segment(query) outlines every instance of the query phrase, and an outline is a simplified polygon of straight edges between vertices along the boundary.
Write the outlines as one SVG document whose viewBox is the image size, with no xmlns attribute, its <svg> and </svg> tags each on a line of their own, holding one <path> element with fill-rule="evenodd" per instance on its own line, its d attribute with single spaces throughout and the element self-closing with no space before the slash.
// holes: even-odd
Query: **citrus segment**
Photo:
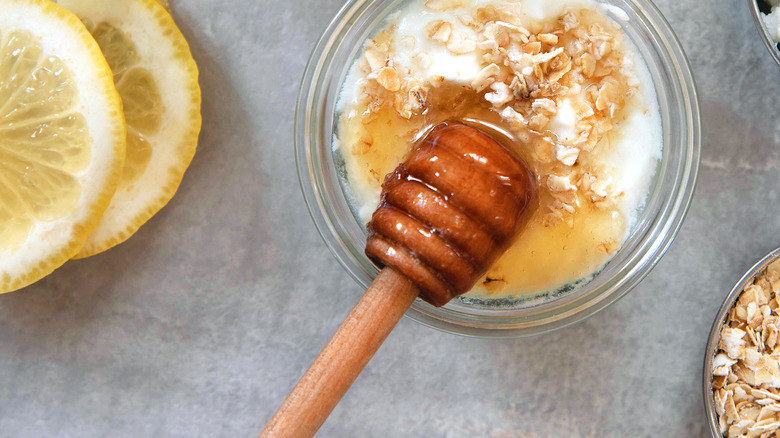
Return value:
<svg viewBox="0 0 780 438">
<path fill-rule="evenodd" d="M 32 283 L 55 269 L 79 251 L 88 235 L 96 226 L 116 187 L 124 157 L 125 133 L 119 98 L 113 85 L 111 73 L 95 42 L 75 16 L 47 0 L 0 0 L 0 293 L 11 291 Z"/>
<path fill-rule="evenodd" d="M 126 240 L 165 205 L 175 193 L 194 154 L 201 125 L 198 71 L 185 40 L 169 13 L 155 0 L 119 0 L 108 2 L 97 0 L 60 0 L 59 4 L 74 12 L 82 19 L 97 41 L 112 69 L 116 87 L 122 99 L 127 127 L 127 156 L 118 190 L 102 221 L 77 257 L 86 257 L 103 251 Z"/>
</svg>

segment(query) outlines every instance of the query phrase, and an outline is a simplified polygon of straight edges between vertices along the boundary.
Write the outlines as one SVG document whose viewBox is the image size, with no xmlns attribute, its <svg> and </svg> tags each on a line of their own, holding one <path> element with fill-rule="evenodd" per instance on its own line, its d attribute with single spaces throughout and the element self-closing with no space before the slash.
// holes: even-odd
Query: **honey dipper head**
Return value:
<svg viewBox="0 0 780 438">
<path fill-rule="evenodd" d="M 387 176 L 383 184 L 381 201 L 368 226 L 367 255 L 378 265 L 392 267 L 406 276 L 418 286 L 421 298 L 437 306 L 442 306 L 455 297 L 468 291 L 509 245 L 524 223 L 524 213 L 536 192 L 535 179 L 525 163 L 483 131 L 461 122 L 445 122 L 434 127 L 407 159 Z"/>
</svg>

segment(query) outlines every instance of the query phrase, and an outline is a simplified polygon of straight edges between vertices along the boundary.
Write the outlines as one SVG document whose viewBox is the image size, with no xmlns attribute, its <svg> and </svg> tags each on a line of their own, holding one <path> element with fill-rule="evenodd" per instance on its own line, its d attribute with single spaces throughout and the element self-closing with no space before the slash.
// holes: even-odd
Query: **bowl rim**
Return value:
<svg viewBox="0 0 780 438">
<path fill-rule="evenodd" d="M 665 65 L 672 78 L 673 92 L 679 103 L 681 126 L 675 130 L 680 136 L 680 164 L 675 172 L 677 184 L 672 192 L 673 200 L 656 214 L 665 217 L 661 223 L 652 225 L 643 240 L 652 234 L 654 240 L 642 243 L 646 250 L 631 255 L 626 261 L 625 271 L 632 273 L 621 276 L 619 280 L 607 280 L 611 285 L 596 295 L 590 293 L 585 301 L 580 297 L 572 301 L 576 306 L 564 303 L 557 308 L 528 313 L 523 321 L 508 323 L 500 316 L 487 322 L 479 320 L 481 316 L 449 311 L 453 315 L 439 313 L 439 309 L 428 309 L 424 303 L 412 307 L 406 315 L 417 322 L 435 329 L 468 337 L 511 338 L 530 336 L 545 333 L 573 325 L 584 320 L 619 300 L 645 278 L 669 248 L 680 229 L 689 210 L 697 184 L 701 151 L 701 118 L 696 83 L 689 61 L 677 36 L 659 9 L 649 0 L 615 0 L 634 10 L 651 33 L 653 49 L 663 54 Z M 328 92 L 319 90 L 317 81 L 328 62 L 324 58 L 337 42 L 338 33 L 354 19 L 379 0 L 351 0 L 345 3 L 322 34 L 313 49 L 302 78 L 297 101 L 294 132 L 296 165 L 300 184 L 309 213 L 328 249 L 357 283 L 363 285 L 361 266 L 351 266 L 351 255 L 346 253 L 341 238 L 340 226 L 330 217 L 323 198 L 326 187 L 319 187 L 316 181 L 317 169 L 309 151 L 312 125 L 319 116 L 309 112 L 322 102 L 316 100 L 319 94 Z M 387 4 L 398 4 L 400 0 L 387 0 Z"/>
<path fill-rule="evenodd" d="M 759 0 L 747 0 L 756 27 L 764 44 L 769 51 L 772 57 L 779 67 L 780 65 L 780 49 L 777 44 L 771 37 L 767 28 L 766 27 L 762 18 L 763 13 L 760 10 L 758 4 Z"/>
<path fill-rule="evenodd" d="M 726 296 L 716 315 L 710 330 L 706 346 L 703 367 L 703 399 L 710 429 L 713 437 L 722 437 L 714 404 L 714 397 L 712 391 L 712 366 L 717 346 L 720 340 L 720 330 L 728 313 L 734 305 L 746 286 L 754 281 L 756 277 L 773 262 L 780 259 L 780 247 L 777 247 L 762 258 L 746 271 Z"/>
</svg>

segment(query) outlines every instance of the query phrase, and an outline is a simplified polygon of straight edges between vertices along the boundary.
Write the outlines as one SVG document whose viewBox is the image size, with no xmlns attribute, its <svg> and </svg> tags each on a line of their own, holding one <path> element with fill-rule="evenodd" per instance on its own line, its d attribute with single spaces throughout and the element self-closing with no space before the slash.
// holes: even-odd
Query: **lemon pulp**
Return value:
<svg viewBox="0 0 780 438">
<path fill-rule="evenodd" d="M 163 110 L 160 95 L 153 77 L 147 69 L 138 66 L 140 60 L 133 42 L 125 33 L 108 23 L 102 22 L 93 27 L 85 19 L 85 23 L 100 47 L 113 73 L 117 90 L 123 102 L 124 113 L 127 126 L 127 143 L 125 164 L 119 186 L 119 190 L 124 189 L 136 182 L 146 169 L 151 158 L 153 146 L 149 141 L 148 137 L 158 132 L 161 124 Z"/>
<path fill-rule="evenodd" d="M 99 0 L 59 0 L 59 4 L 78 15 L 97 42 L 112 71 L 114 83 L 123 103 L 127 130 L 126 137 L 127 148 L 125 164 L 117 190 L 99 225 L 89 237 L 76 258 L 81 258 L 102 252 L 128 239 L 173 197 L 195 152 L 201 123 L 198 72 L 186 41 L 170 15 L 157 0 L 117 0 L 110 2 Z"/>
<path fill-rule="evenodd" d="M 73 174 L 85 169 L 90 161 L 90 137 L 83 115 L 72 111 L 77 99 L 77 90 L 67 69 L 56 56 L 46 56 L 32 34 L 25 31 L 12 31 L 5 36 L 0 33 L 0 250 L 10 250 L 25 242 L 36 221 L 52 221 L 68 215 L 79 199 L 82 187 Z"/>
</svg>

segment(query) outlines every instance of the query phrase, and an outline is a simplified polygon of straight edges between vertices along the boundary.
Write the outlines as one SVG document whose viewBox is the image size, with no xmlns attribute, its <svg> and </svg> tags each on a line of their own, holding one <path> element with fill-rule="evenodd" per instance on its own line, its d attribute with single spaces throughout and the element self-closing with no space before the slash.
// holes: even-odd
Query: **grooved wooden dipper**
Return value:
<svg viewBox="0 0 780 438">
<path fill-rule="evenodd" d="M 259 437 L 312 437 L 417 296 L 437 306 L 442 306 L 455 297 L 468 291 L 490 266 L 507 248 L 524 223 L 523 213 L 536 193 L 535 179 L 524 163 L 483 131 L 460 122 L 445 122 L 435 126 L 404 163 L 384 180 L 381 201 L 368 226 L 366 254 L 383 269 L 263 430 Z"/>
</svg>

